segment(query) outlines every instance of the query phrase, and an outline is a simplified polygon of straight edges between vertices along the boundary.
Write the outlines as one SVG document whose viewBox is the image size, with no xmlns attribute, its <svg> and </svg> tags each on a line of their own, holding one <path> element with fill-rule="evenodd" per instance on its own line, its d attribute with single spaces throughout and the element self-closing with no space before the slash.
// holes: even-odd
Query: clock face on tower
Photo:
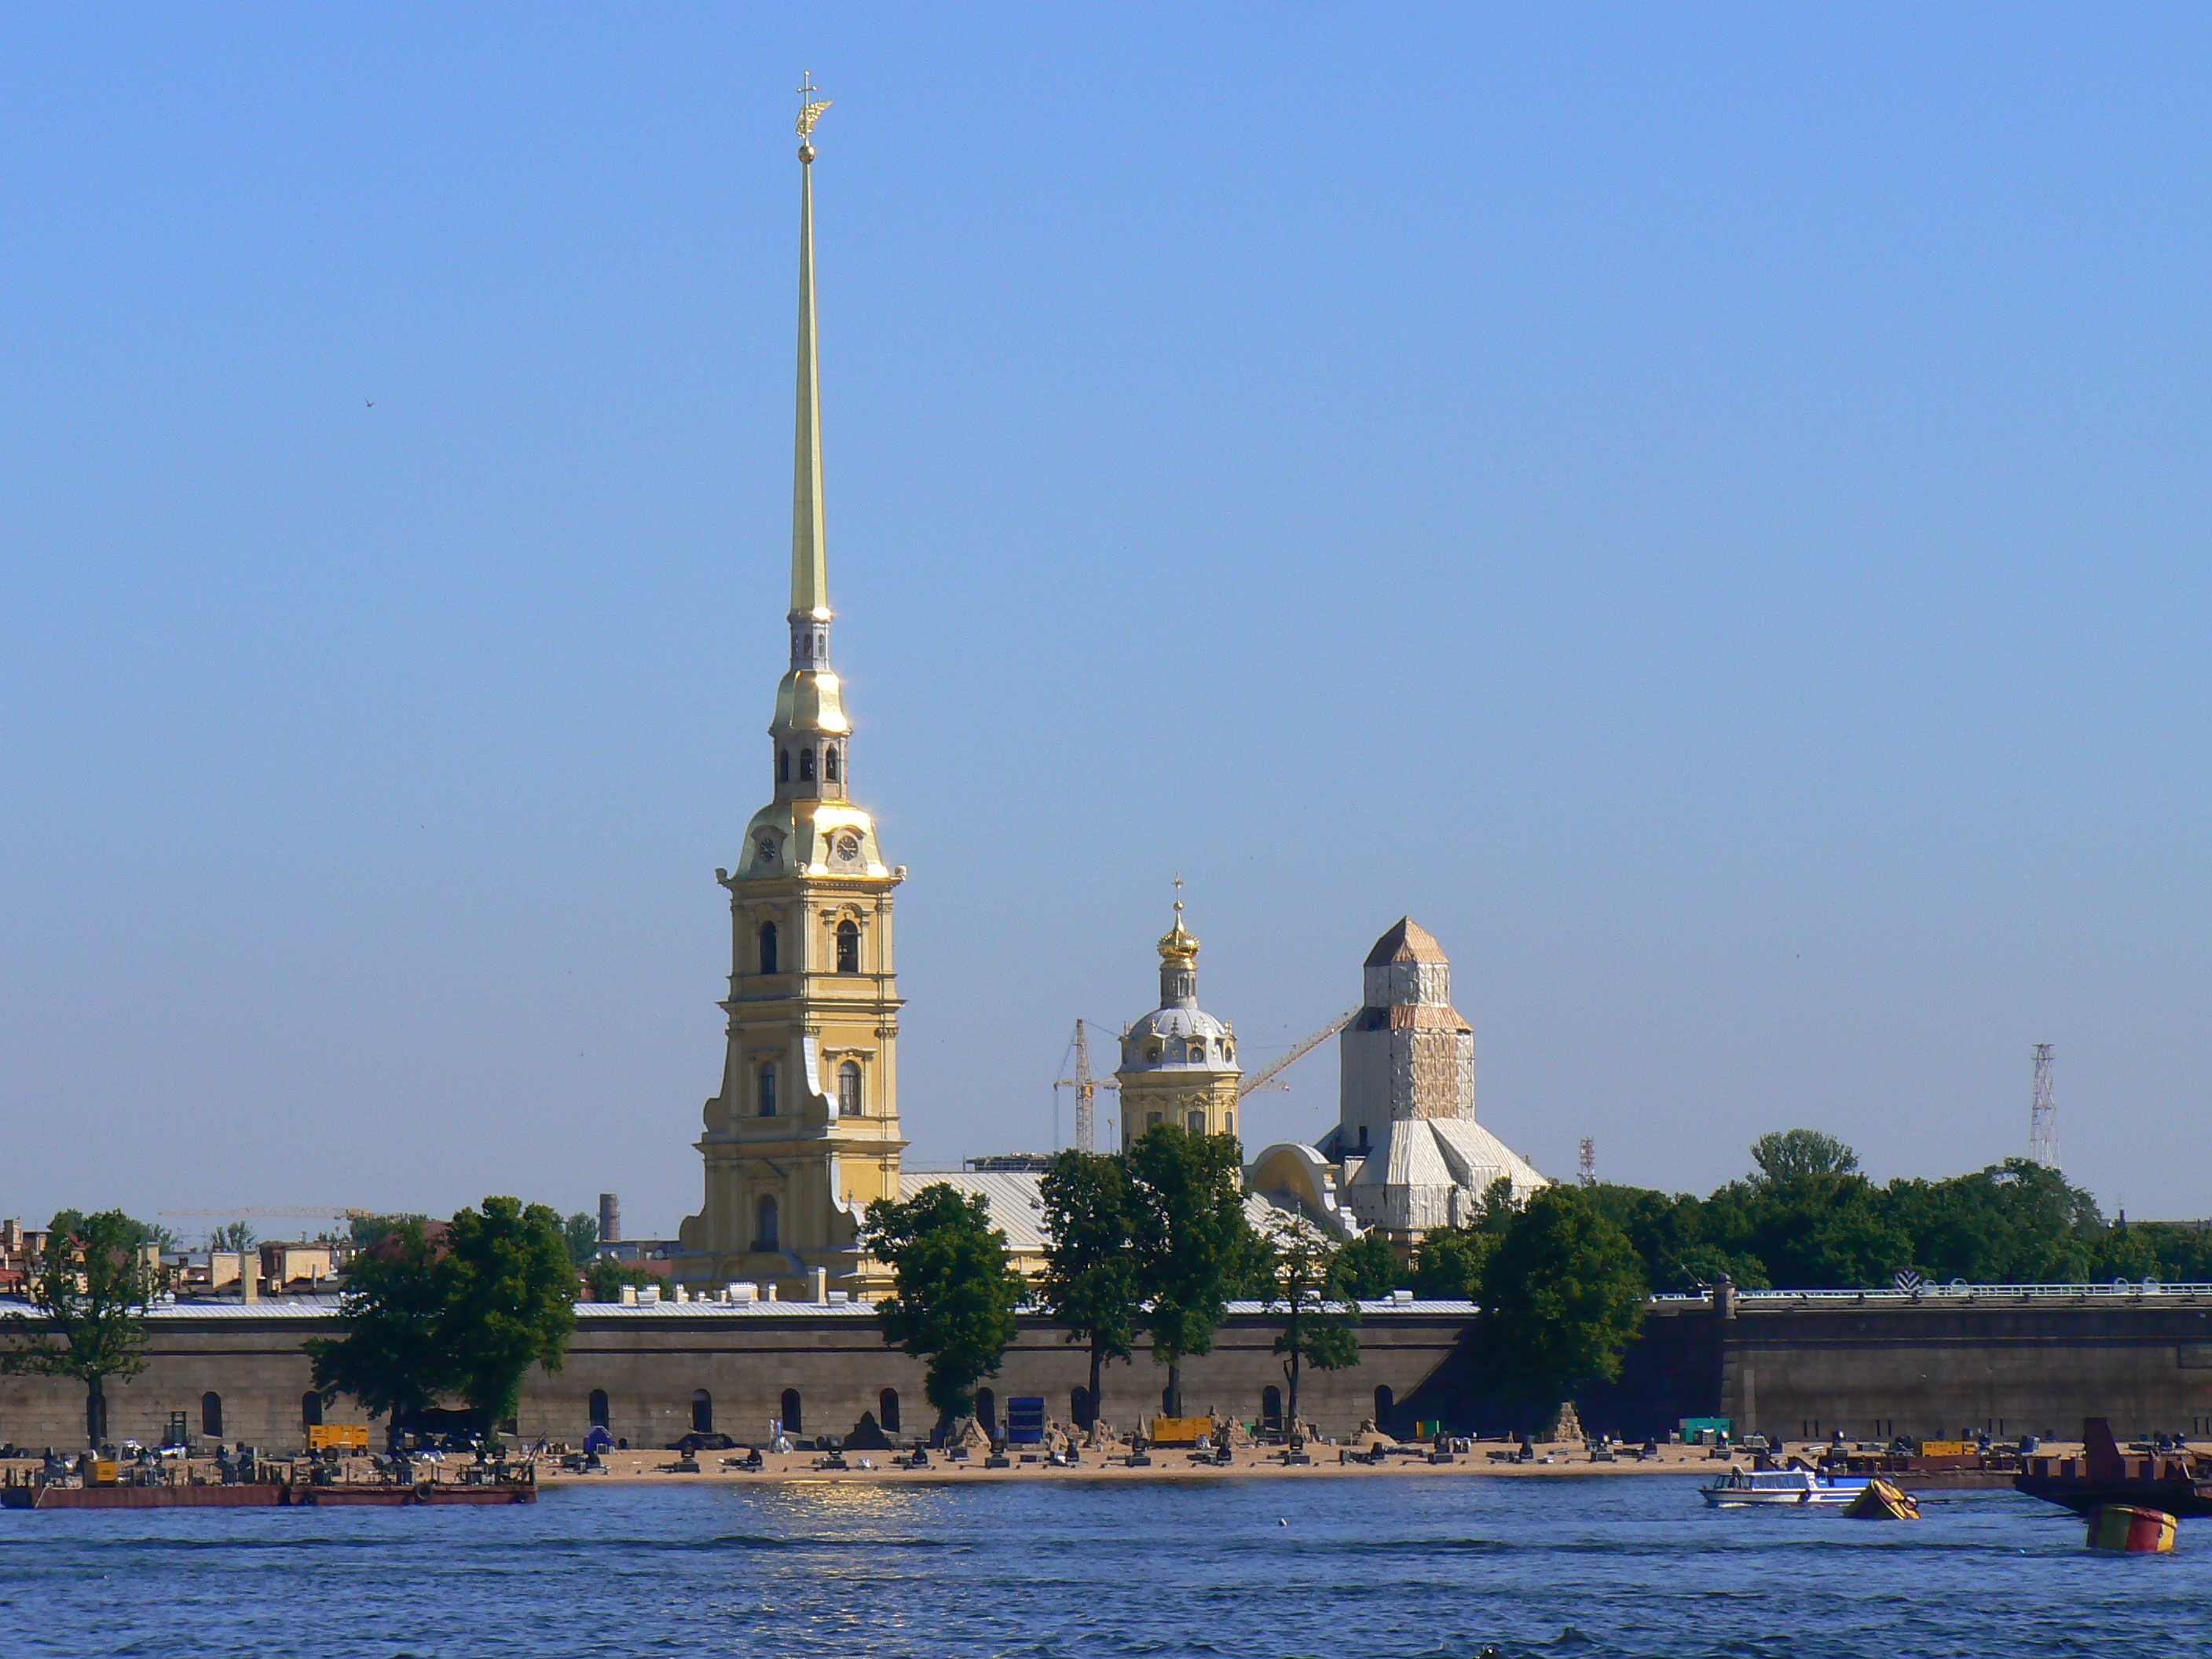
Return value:
<svg viewBox="0 0 2212 1659">
<path fill-rule="evenodd" d="M 832 846 L 832 861 L 840 866 L 851 867 L 859 865 L 861 851 L 861 842 L 858 836 L 848 830 L 836 836 Z"/>
<path fill-rule="evenodd" d="M 778 850 L 775 840 L 771 836 L 763 836 L 758 841 L 757 846 L 757 860 L 761 866 L 774 866 L 778 860 Z"/>
</svg>

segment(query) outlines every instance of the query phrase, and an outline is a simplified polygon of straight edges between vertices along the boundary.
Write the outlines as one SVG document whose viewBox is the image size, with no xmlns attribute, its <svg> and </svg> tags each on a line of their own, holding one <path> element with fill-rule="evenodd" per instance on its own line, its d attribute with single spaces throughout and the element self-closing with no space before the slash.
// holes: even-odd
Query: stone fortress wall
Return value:
<svg viewBox="0 0 2212 1659">
<path fill-rule="evenodd" d="M 2074 1437 L 2084 1415 L 2108 1415 L 2124 1438 L 2157 1431 L 2212 1436 L 2212 1291 L 1961 1298 L 1741 1297 L 1730 1310 L 1698 1299 L 1656 1302 L 1616 1384 L 1587 1390 L 1579 1406 L 1585 1426 L 1636 1437 L 1664 1435 L 1681 1416 L 1725 1415 L 1740 1428 L 1801 1438 L 1955 1437 L 1972 1429 Z M 895 1390 L 903 1434 L 927 1431 L 921 1363 L 883 1346 L 872 1310 L 860 1305 L 667 1304 L 657 1308 L 586 1307 L 562 1372 L 531 1372 L 517 1425 L 521 1435 L 580 1441 L 601 1390 L 611 1429 L 635 1445 L 665 1445 L 692 1428 L 697 1392 L 714 1429 L 750 1441 L 798 1395 L 800 1433 L 847 1433 Z M 234 1305 L 167 1310 L 156 1316 L 148 1370 L 108 1388 L 112 1436 L 158 1442 L 173 1412 L 198 1436 L 207 1395 L 218 1399 L 222 1438 L 282 1451 L 301 1444 L 309 1367 L 301 1343 L 331 1328 L 326 1306 Z M 1489 1433 L 1525 1425 L 1486 1397 L 1480 1381 L 1479 1325 L 1467 1304 L 1367 1304 L 1358 1368 L 1304 1376 L 1301 1407 L 1322 1433 L 1343 1437 L 1371 1415 L 1404 1433 L 1419 1419 Z M 1215 1352 L 1185 1364 L 1185 1406 L 1252 1419 L 1284 1378 L 1272 1346 L 1279 1326 L 1247 1304 L 1220 1331 Z M 1042 1322 L 1027 1319 L 992 1387 L 1000 1412 L 1013 1395 L 1042 1395 L 1063 1422 L 1087 1376 L 1087 1352 Z M 0 1439 L 33 1448 L 76 1446 L 82 1434 L 82 1388 L 64 1380 L 0 1376 Z M 1140 1347 L 1135 1362 L 1108 1368 L 1104 1418 L 1121 1429 L 1158 1412 L 1165 1374 Z M 363 1420 L 343 1398 L 326 1412 L 330 1422 Z"/>
</svg>

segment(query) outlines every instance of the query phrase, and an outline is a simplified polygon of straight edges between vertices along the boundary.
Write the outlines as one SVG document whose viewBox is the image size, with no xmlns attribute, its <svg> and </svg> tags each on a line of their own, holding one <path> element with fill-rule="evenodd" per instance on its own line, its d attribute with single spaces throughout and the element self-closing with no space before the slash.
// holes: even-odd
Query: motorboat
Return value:
<svg viewBox="0 0 2212 1659">
<path fill-rule="evenodd" d="M 1840 1506 L 1852 1504 L 1869 1486 L 1867 1477 L 1829 1476 L 1802 1467 L 1768 1471 L 1749 1470 L 1732 1466 L 1724 1474 L 1698 1489 L 1709 1507 L 1766 1506 Z"/>
</svg>

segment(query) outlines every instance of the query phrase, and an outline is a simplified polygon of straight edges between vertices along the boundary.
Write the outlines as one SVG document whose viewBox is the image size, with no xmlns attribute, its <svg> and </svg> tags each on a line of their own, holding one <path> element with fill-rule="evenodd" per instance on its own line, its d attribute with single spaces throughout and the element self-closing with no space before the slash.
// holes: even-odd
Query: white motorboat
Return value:
<svg viewBox="0 0 2212 1659">
<path fill-rule="evenodd" d="M 1706 1504 L 1712 1507 L 1764 1505 L 1813 1506 L 1848 1505 L 1869 1486 L 1868 1478 L 1828 1476 L 1802 1467 L 1774 1471 L 1754 1471 L 1732 1467 L 1722 1477 L 1699 1488 Z"/>
</svg>

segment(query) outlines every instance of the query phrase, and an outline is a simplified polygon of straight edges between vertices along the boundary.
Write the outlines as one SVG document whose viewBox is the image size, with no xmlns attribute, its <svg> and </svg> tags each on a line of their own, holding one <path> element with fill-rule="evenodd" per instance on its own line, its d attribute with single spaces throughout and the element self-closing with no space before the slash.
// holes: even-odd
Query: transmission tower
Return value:
<svg viewBox="0 0 2212 1659">
<path fill-rule="evenodd" d="M 2031 1113 L 2029 1157 L 2033 1162 L 2054 1169 L 2059 1166 L 2057 1112 L 2054 1094 L 2052 1044 L 2040 1042 L 2034 1047 L 2033 1084 Z"/>
<path fill-rule="evenodd" d="M 1596 1185 L 1595 1139 L 1585 1135 L 1580 1142 L 1579 1174 L 1580 1183 L 1584 1186 Z"/>
</svg>

